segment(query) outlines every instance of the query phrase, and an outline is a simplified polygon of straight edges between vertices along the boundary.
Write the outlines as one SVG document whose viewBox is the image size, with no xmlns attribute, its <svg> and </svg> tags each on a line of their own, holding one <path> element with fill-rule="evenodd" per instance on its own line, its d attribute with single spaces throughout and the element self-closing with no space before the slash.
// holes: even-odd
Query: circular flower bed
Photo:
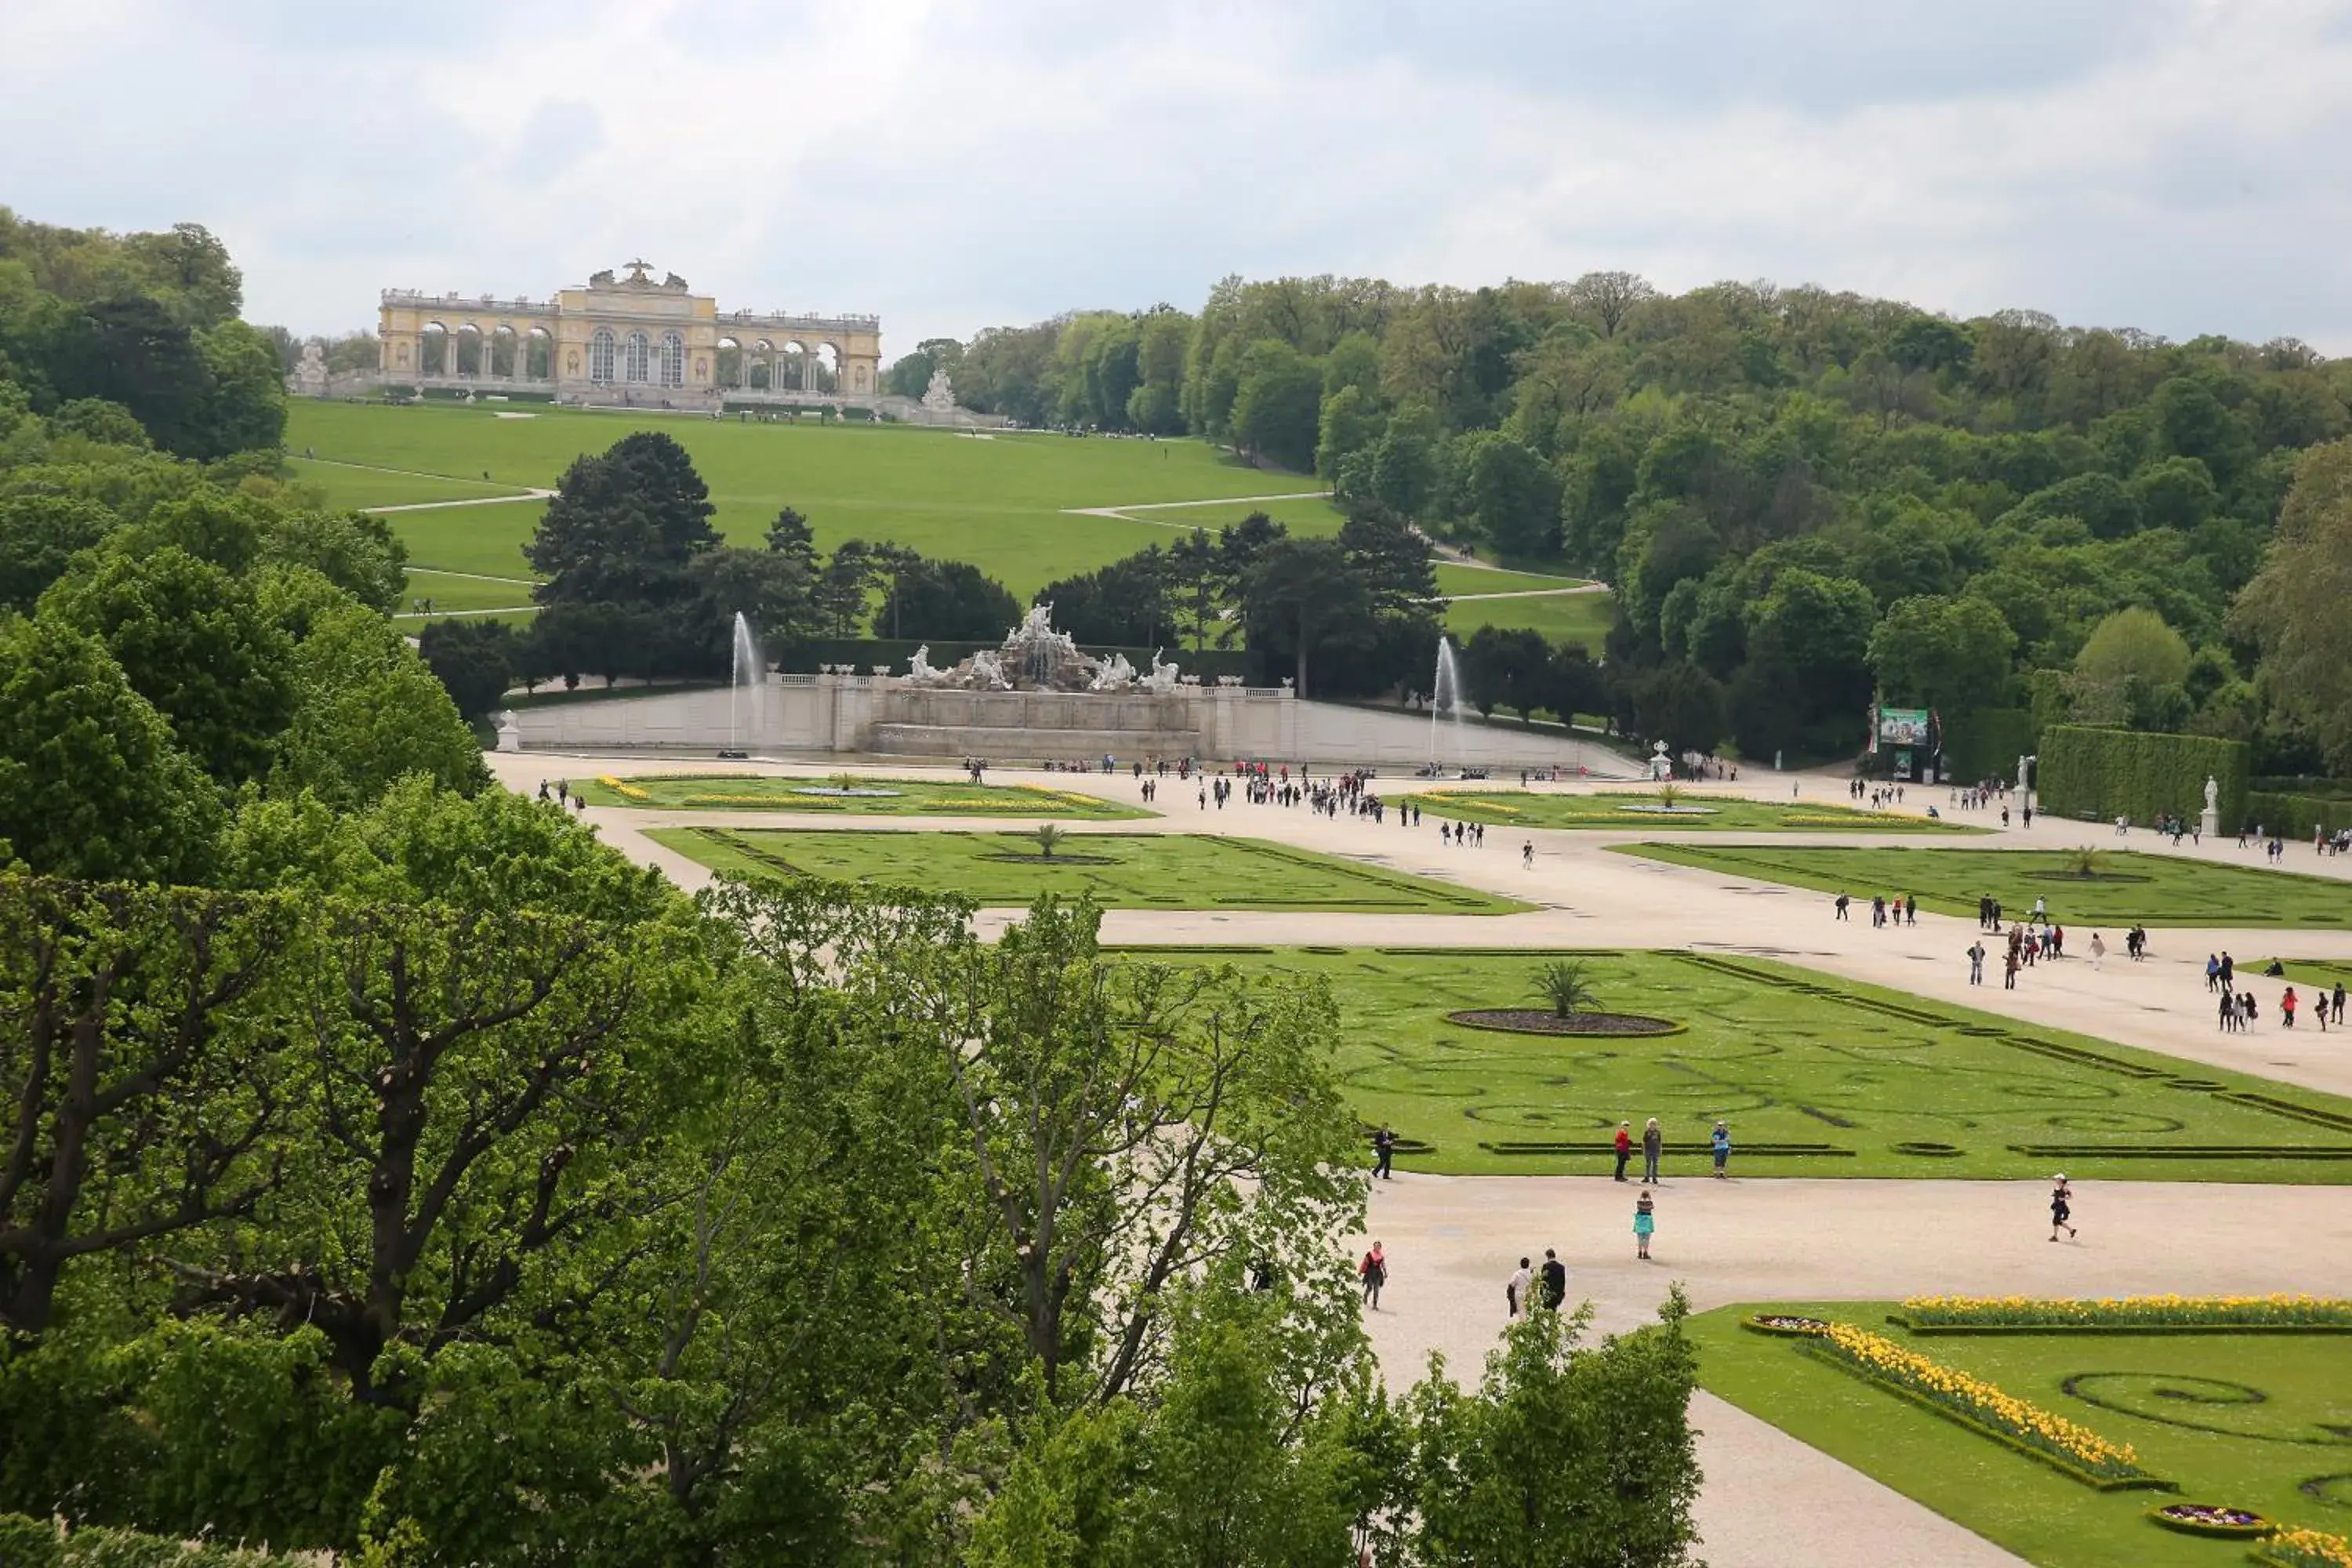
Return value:
<svg viewBox="0 0 2352 1568">
<path fill-rule="evenodd" d="M 898 798 L 904 792 L 892 789 L 876 787 L 806 786 L 794 788 L 792 793 L 797 795 L 834 798 Z"/>
<path fill-rule="evenodd" d="M 2272 1533 L 2276 1528 L 2273 1522 L 2253 1511 L 2200 1503 L 2181 1502 L 2164 1505 L 2149 1510 L 2149 1518 L 2161 1526 L 2189 1534 L 2242 1539 L 2261 1537 Z"/>
<path fill-rule="evenodd" d="M 1812 1337 L 1826 1334 L 1831 1325 L 1823 1320 L 1792 1314 L 1762 1313 L 1751 1315 L 1743 1321 L 1743 1326 L 1759 1333 L 1795 1337 Z"/>
<path fill-rule="evenodd" d="M 1557 1036 L 1618 1037 L 1663 1035 L 1681 1032 L 1685 1026 L 1675 1021 L 1643 1016 L 1586 1010 L 1564 1016 L 1544 1008 L 1492 1008 L 1456 1010 L 1444 1015 L 1448 1021 L 1469 1027 L 1522 1034 Z"/>
</svg>

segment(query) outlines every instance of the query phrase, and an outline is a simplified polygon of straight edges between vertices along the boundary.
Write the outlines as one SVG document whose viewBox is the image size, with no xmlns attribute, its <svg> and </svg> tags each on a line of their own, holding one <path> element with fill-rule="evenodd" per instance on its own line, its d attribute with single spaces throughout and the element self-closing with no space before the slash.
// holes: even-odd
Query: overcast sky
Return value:
<svg viewBox="0 0 2352 1568">
<path fill-rule="evenodd" d="M 143 229 L 191 218 L 219 232 L 245 269 L 248 317 L 320 332 L 372 325 L 383 286 L 541 295 L 638 254 L 734 307 L 878 312 L 893 358 L 919 341 L 1089 307 L 1198 306 L 1216 278 L 1331 271 L 1465 284 L 1631 268 L 1672 290 L 1730 277 L 1852 288 L 1963 315 L 2021 305 L 2077 323 L 2305 340 L 2352 353 L 2352 0 L 1292 0 L 1142 5 L 1131 0 L 0 0 L 0 201 L 42 221 Z"/>
</svg>

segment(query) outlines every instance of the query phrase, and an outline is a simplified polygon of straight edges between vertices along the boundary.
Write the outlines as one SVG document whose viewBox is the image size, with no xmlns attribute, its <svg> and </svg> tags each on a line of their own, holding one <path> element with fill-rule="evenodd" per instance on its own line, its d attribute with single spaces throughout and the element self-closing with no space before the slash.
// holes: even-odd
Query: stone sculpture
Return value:
<svg viewBox="0 0 2352 1568">
<path fill-rule="evenodd" d="M 922 407 L 934 412 L 948 413 L 955 411 L 956 405 L 949 374 L 943 366 L 934 370 L 928 385 L 920 399 Z"/>
<path fill-rule="evenodd" d="M 1174 663 L 1162 661 L 1160 656 L 1160 649 L 1155 648 L 1149 676 L 1142 682 L 1146 689 L 1159 695 L 1171 695 L 1177 689 L 1180 679 L 1178 668 Z"/>
<path fill-rule="evenodd" d="M 995 650 L 983 650 L 946 669 L 930 665 L 928 644 L 918 647 L 904 679 L 910 686 L 968 690 L 1010 689 L 1071 692 L 1110 692 L 1141 689 L 1162 694 L 1175 691 L 1180 679 L 1176 667 L 1154 655 L 1150 678 L 1143 677 L 1121 653 L 1105 661 L 1081 652 L 1068 634 L 1053 627 L 1051 604 L 1034 605 Z"/>
<path fill-rule="evenodd" d="M 1115 652 L 1109 660 L 1100 665 L 1087 689 L 1094 691 L 1121 690 L 1131 687 L 1136 683 L 1136 672 L 1123 654 Z"/>
</svg>

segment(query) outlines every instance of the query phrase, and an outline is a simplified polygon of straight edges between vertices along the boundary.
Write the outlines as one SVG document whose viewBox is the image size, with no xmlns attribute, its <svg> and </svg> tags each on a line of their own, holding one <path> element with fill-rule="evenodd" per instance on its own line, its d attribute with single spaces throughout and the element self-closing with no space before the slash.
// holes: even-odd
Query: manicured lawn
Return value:
<svg viewBox="0 0 2352 1568">
<path fill-rule="evenodd" d="M 1595 1173 L 1608 1169 L 1607 1139 L 1619 1121 L 1659 1116 L 1668 1140 L 1667 1175 L 1697 1176 L 1706 1167 L 1705 1139 L 1718 1116 L 1731 1122 L 1735 1175 L 2021 1178 L 2062 1168 L 2079 1178 L 2352 1183 L 2352 1160 L 2294 1153 L 2314 1148 L 2352 1157 L 2352 1101 L 1988 1016 L 1767 962 L 1675 952 L 1580 953 L 1602 1009 L 1665 1018 L 1688 1026 L 1677 1035 L 1612 1037 L 1534 1036 L 1466 1027 L 1446 1020 L 1454 1009 L 1537 1007 L 1537 973 L 1559 953 L 1487 950 L 1286 948 L 1217 952 L 1213 959 L 1326 978 L 1346 1020 L 1340 1067 L 1359 1115 L 1433 1150 L 1402 1157 L 1409 1168 L 1450 1173 Z M 2220 1157 L 2180 1156 L 2199 1147 L 2240 1150 Z M 1801 1144 L 1818 1152 L 1767 1154 L 1766 1146 Z M 1130 949 L 1181 962 L 1188 950 Z"/>
<path fill-rule="evenodd" d="M 803 777 L 729 774 L 647 774 L 574 785 L 592 805 L 660 809 L 772 810 L 872 816 L 1067 816 L 1119 819 L 1150 816 L 1154 813 L 1076 792 L 1064 792 L 1035 785 L 975 785 L 961 782 L 849 776 Z M 846 796 L 818 793 L 843 788 L 888 793 Z"/>
<path fill-rule="evenodd" d="M 325 490 L 338 507 L 364 508 L 409 505 L 520 493 L 517 487 L 483 481 L 479 479 L 352 467 L 344 464 L 291 457 L 287 460 L 297 479 Z"/>
<path fill-rule="evenodd" d="M 1465 888 L 1254 839 L 1202 835 L 1085 834 L 1066 837 L 1050 860 L 1039 856 L 1034 840 L 1022 833 L 685 828 L 656 829 L 649 837 L 718 870 L 745 875 L 802 875 L 895 885 L 966 896 L 987 907 L 1024 906 L 1047 891 L 1072 897 L 1089 892 L 1108 908 L 1488 914 L 1521 911 L 1528 906 Z"/>
<path fill-rule="evenodd" d="M 1492 625 L 1506 629 L 1534 629 L 1555 642 L 1579 643 L 1596 652 L 1601 648 L 1612 624 L 1614 602 L 1608 592 L 1457 601 L 1450 605 L 1444 619 L 1446 630 L 1459 641 L 1481 626 Z"/>
<path fill-rule="evenodd" d="M 1707 1389 L 2043 1568 L 2232 1568 L 2246 1562 L 2246 1543 L 2185 1536 L 2148 1522 L 2145 1510 L 2172 1500 L 2250 1509 L 2279 1522 L 2345 1533 L 2352 1513 L 2352 1341 L 2340 1334 L 2095 1334 L 1913 1335 L 1884 1322 L 1893 1302 L 1773 1303 L 1769 1308 L 1864 1326 L 2137 1451 L 2141 1466 L 2179 1484 L 2179 1494 L 2097 1490 L 1912 1402 L 1803 1353 L 1799 1341 L 1759 1335 L 1737 1325 L 1758 1306 L 1736 1306 L 1696 1316 L 1689 1326 L 1700 1347 L 1700 1380 Z"/>
<path fill-rule="evenodd" d="M 348 405 L 299 399 L 289 412 L 288 447 L 345 461 L 446 475 L 471 483 L 443 494 L 481 494 L 484 470 L 500 484 L 553 486 L 572 461 L 641 428 L 666 431 L 688 449 L 709 487 L 719 529 L 736 543 L 753 543 L 784 503 L 808 514 L 823 548 L 849 537 L 897 541 L 931 555 L 971 561 L 1024 596 L 1049 581 L 1178 537 L 1172 529 L 1146 522 L 1066 515 L 1063 509 L 1283 493 L 1318 489 L 1313 479 L 1241 465 L 1202 442 L 1077 439 L 1045 435 L 1005 435 L 981 441 L 949 432 L 898 426 L 753 424 L 652 415 L 539 409 L 531 419 L 501 419 L 480 407 Z M 394 515 L 417 565 L 520 575 L 519 548 L 537 521 L 539 507 L 518 505 Z M 340 504 L 385 504 L 378 482 L 392 477 L 318 464 L 303 468 Z M 1295 508 L 1302 531 L 1322 531 L 1327 502 L 1271 502 L 1263 509 L 1285 521 Z M 1255 508 L 1226 506 L 1158 516 L 1213 526 Z"/>
<path fill-rule="evenodd" d="M 2095 876 L 2088 881 L 2072 873 L 2061 850 L 1875 847 L 1791 847 L 1641 844 L 1621 847 L 1626 853 L 1832 893 L 1848 892 L 1865 904 L 1874 894 L 1916 895 L 1923 908 L 1973 920 L 1980 895 L 1999 900 L 2005 919 L 2025 916 L 2039 898 L 2046 900 L 2050 917 L 2060 924 L 2251 927 L 2292 926 L 2338 928 L 2352 924 L 2352 881 L 2131 852 L 2102 852 Z"/>
<path fill-rule="evenodd" d="M 1687 790 L 1678 791 L 1675 805 L 1706 808 L 1706 815 L 1668 815 L 1643 809 L 1661 805 L 1659 794 L 1649 788 L 1557 795 L 1531 790 L 1436 789 L 1408 797 L 1430 815 L 1512 827 L 1631 830 L 1944 833 L 1981 831 L 1916 816 L 1800 802 L 1768 802 Z"/>
<path fill-rule="evenodd" d="M 1434 568 L 1439 592 L 1445 595 L 1481 595 L 1554 590 L 1582 585 L 1587 580 L 1568 575 L 1512 571 L 1442 563 Z"/>
<path fill-rule="evenodd" d="M 434 612 L 523 607 L 530 607 L 532 584 L 527 581 L 491 581 L 483 576 L 410 567 L 404 608 L 413 608 L 415 602 L 430 597 Z"/>
</svg>

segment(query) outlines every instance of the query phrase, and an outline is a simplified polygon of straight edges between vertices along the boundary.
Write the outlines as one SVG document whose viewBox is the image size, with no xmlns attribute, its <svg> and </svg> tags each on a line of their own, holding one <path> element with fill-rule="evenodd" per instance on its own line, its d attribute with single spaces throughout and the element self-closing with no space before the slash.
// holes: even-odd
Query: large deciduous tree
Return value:
<svg viewBox="0 0 2352 1568">
<path fill-rule="evenodd" d="M 2343 630 L 2345 605 L 2352 601 L 2352 440 L 2339 440 L 2305 453 L 2262 568 L 2242 592 L 2231 616 L 2234 628 L 2263 650 L 2258 682 L 2281 710 L 2311 727 L 2338 772 L 2352 772 L 2352 659 L 2346 657 Z"/>
</svg>

